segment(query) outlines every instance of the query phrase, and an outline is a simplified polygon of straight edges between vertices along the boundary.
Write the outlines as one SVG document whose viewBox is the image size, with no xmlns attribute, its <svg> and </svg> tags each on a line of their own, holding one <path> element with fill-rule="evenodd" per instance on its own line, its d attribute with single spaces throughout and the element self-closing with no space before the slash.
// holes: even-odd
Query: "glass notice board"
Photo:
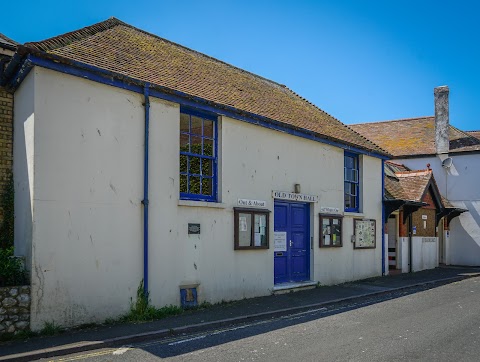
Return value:
<svg viewBox="0 0 480 362">
<path fill-rule="evenodd" d="M 354 236 L 355 234 L 354 243 L 354 248 L 358 249 L 363 248 L 376 248 L 376 221 L 371 219 L 354 219 Z"/>
</svg>

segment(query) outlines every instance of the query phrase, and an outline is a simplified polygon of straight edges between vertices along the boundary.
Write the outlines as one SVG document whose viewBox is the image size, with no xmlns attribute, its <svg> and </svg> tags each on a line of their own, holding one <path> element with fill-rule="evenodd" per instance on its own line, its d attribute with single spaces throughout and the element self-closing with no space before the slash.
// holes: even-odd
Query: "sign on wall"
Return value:
<svg viewBox="0 0 480 362">
<path fill-rule="evenodd" d="M 325 214 L 340 214 L 340 209 L 335 207 L 320 207 L 320 213 Z"/>
<path fill-rule="evenodd" d="M 354 229 L 355 241 L 354 248 L 376 248 L 376 221 L 371 219 L 366 219 L 362 220 L 358 219 L 354 219 Z"/>
<path fill-rule="evenodd" d="M 276 199 L 288 200 L 289 201 L 311 202 L 318 202 L 318 195 L 310 195 L 297 193 L 281 191 L 272 191 L 272 197 Z"/>
<path fill-rule="evenodd" d="M 237 204 L 239 205 L 237 206 L 248 207 L 266 207 L 266 201 L 260 200 L 242 199 L 238 199 Z"/>
</svg>

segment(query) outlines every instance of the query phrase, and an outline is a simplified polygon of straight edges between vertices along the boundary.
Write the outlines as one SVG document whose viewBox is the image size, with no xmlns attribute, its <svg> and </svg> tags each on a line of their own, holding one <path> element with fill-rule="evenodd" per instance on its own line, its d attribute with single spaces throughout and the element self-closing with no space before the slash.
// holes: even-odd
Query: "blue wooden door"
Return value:
<svg viewBox="0 0 480 362">
<path fill-rule="evenodd" d="M 298 203 L 282 201 L 275 201 L 274 210 L 274 232 L 286 232 L 286 246 L 284 251 L 274 251 L 274 283 L 295 282 L 309 280 L 310 277 L 309 258 L 310 245 L 309 240 L 309 203 Z"/>
</svg>

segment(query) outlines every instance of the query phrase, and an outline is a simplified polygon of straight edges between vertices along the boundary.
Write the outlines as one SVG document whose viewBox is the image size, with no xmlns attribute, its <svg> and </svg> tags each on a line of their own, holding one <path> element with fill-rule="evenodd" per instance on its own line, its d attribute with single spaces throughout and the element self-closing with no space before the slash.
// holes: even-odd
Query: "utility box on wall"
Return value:
<svg viewBox="0 0 480 362">
<path fill-rule="evenodd" d="M 185 309 L 186 309 L 198 306 L 197 289 L 198 285 L 181 285 L 180 288 L 180 295 L 181 307 Z"/>
</svg>

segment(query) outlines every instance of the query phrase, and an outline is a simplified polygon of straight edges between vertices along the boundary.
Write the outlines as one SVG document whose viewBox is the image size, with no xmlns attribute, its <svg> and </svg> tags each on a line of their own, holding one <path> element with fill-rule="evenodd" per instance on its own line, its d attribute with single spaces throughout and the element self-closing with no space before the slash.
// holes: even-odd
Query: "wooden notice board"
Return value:
<svg viewBox="0 0 480 362">
<path fill-rule="evenodd" d="M 354 248 L 357 249 L 376 248 L 376 220 L 368 219 L 354 219 L 354 233 L 355 237 Z"/>
</svg>

